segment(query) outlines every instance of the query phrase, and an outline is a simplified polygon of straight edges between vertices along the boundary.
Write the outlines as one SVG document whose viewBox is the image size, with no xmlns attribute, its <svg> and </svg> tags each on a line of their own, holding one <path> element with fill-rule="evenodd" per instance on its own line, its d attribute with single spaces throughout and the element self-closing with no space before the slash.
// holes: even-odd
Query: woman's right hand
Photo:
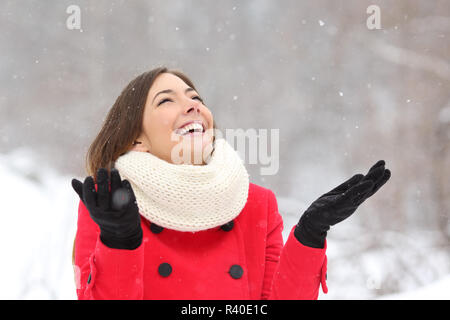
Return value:
<svg viewBox="0 0 450 320">
<path fill-rule="evenodd" d="M 133 250 L 140 246 L 142 242 L 142 231 L 139 211 L 134 193 L 128 180 L 121 180 L 118 170 L 113 167 L 109 184 L 108 171 L 104 168 L 100 168 L 97 173 L 97 190 L 92 176 L 87 176 L 83 183 L 76 179 L 72 179 L 72 186 L 89 211 L 91 217 L 100 229 L 100 238 L 103 244 L 111 248 Z"/>
</svg>

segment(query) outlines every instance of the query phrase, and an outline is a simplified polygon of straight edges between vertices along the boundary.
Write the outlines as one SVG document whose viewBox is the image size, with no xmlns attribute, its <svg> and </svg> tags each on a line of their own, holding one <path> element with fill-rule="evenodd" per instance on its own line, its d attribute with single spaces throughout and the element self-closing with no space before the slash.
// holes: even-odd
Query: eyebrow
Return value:
<svg viewBox="0 0 450 320">
<path fill-rule="evenodd" d="M 174 91 L 170 89 L 165 89 L 167 90 L 163 90 L 157 93 L 153 99 L 152 103 L 154 102 L 156 98 L 159 94 L 168 93 L 174 93 Z M 190 91 L 196 91 L 193 88 L 189 87 L 185 89 L 185 93 L 189 92 Z"/>
</svg>

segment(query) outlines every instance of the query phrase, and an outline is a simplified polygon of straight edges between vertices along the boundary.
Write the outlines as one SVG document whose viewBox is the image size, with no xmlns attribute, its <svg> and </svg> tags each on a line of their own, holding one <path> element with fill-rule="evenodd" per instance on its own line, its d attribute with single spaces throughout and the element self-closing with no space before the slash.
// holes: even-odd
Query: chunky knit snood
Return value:
<svg viewBox="0 0 450 320">
<path fill-rule="evenodd" d="M 140 213 L 148 220 L 162 227 L 180 231 L 200 231 L 223 225 L 237 217 L 246 204 L 249 186 L 249 175 L 240 156 L 225 139 L 216 139 L 214 151 L 210 157 L 206 165 L 178 164 L 173 164 L 159 158 L 147 152 L 130 151 L 121 156 L 116 160 L 115 165 L 123 179 L 127 179 L 131 184 L 135 194 Z"/>
</svg>

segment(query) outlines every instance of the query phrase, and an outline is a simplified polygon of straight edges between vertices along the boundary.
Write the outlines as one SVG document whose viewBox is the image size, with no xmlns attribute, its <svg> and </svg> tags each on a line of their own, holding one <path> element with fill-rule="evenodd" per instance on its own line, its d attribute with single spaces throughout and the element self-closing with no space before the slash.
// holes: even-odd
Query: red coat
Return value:
<svg viewBox="0 0 450 320">
<path fill-rule="evenodd" d="M 77 285 L 78 299 L 181 299 L 206 300 L 211 299 L 242 300 L 277 299 L 318 299 L 320 283 L 326 294 L 327 288 L 325 283 L 326 269 L 326 248 L 319 249 L 303 246 L 293 235 L 294 225 L 284 247 L 282 235 L 283 222 L 278 210 L 276 198 L 272 190 L 250 183 L 247 203 L 241 212 L 230 224 L 198 232 L 183 232 L 157 227 L 141 216 L 141 222 L 143 230 L 143 242 L 136 250 L 111 249 L 105 246 L 99 239 L 99 228 L 91 218 L 84 204 L 80 201 L 78 216 L 78 224 L 75 245 L 75 273 Z"/>
</svg>

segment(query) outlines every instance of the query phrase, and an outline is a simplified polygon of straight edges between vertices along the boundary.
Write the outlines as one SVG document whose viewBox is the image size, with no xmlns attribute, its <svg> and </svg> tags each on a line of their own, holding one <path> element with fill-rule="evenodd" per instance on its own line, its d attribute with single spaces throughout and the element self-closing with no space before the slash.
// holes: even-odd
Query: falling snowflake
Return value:
<svg viewBox="0 0 450 320">
<path fill-rule="evenodd" d="M 130 196 L 128 192 L 125 188 L 120 188 L 113 193 L 112 198 L 112 205 L 114 209 L 119 210 L 123 209 L 129 202 L 130 200 Z"/>
</svg>

